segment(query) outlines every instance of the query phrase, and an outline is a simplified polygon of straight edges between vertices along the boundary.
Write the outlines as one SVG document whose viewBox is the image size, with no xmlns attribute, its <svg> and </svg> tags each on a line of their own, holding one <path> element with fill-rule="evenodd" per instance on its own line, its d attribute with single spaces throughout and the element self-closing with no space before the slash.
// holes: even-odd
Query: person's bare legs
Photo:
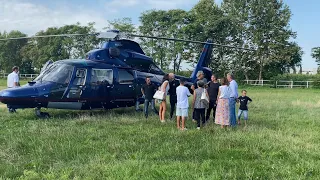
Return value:
<svg viewBox="0 0 320 180">
<path fill-rule="evenodd" d="M 177 116 L 177 128 L 180 129 L 180 116 Z"/>
<path fill-rule="evenodd" d="M 162 119 L 162 110 L 163 110 L 162 106 L 162 102 L 161 101 L 159 108 L 159 114 L 160 122 Z"/>
<path fill-rule="evenodd" d="M 184 130 L 185 128 L 185 118 L 186 117 L 182 116 L 182 128 L 180 129 Z"/>
<path fill-rule="evenodd" d="M 162 104 L 161 120 L 163 123 L 165 120 L 166 104 L 166 101 L 162 101 L 161 105 Z"/>
</svg>

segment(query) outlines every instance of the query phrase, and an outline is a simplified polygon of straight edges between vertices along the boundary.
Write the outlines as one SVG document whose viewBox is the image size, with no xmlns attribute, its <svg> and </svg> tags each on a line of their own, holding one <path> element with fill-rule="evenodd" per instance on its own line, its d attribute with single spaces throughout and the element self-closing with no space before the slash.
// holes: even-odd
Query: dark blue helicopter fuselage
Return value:
<svg viewBox="0 0 320 180">
<path fill-rule="evenodd" d="M 135 78 L 140 76 L 137 72 L 129 68 L 123 67 L 117 67 L 109 64 L 88 60 L 63 60 L 56 63 L 67 65 L 72 69 L 72 74 L 68 83 L 53 81 L 42 80 L 40 79 L 29 83 L 19 88 L 12 88 L 4 90 L 0 92 L 0 101 L 15 108 L 30 108 L 39 107 L 63 109 L 82 109 L 105 108 L 110 108 L 132 106 L 135 100 L 135 85 L 139 78 Z M 94 80 L 92 78 L 93 71 L 98 72 L 108 72 L 110 77 L 109 82 L 105 83 Z M 80 71 L 84 72 L 84 76 L 77 78 L 76 73 Z M 77 79 L 81 79 L 79 84 Z M 99 78 L 103 80 L 103 76 Z"/>
<path fill-rule="evenodd" d="M 145 83 L 145 78 L 150 77 L 152 82 L 158 86 L 161 85 L 162 79 L 165 74 L 161 69 L 156 66 L 151 58 L 145 55 L 137 43 L 129 40 L 118 40 L 105 43 L 101 49 L 93 50 L 87 53 L 86 59 L 60 60 L 50 65 L 35 79 L 22 87 L 6 89 L 0 92 L 0 101 L 16 109 L 22 108 L 41 108 L 68 109 L 81 110 L 96 109 L 100 108 L 109 109 L 120 107 L 127 107 L 134 106 L 137 100 L 143 102 L 141 90 L 142 85 Z M 195 79 L 195 72 L 201 70 L 209 72 L 205 74 L 210 76 L 211 70 L 205 67 L 205 58 L 207 58 L 208 45 L 205 45 L 202 55 L 195 69 L 192 77 L 188 78 L 186 86 L 190 88 Z M 120 53 L 117 57 L 113 57 L 109 50 L 114 47 L 118 48 Z M 176 76 L 178 80 L 182 76 Z"/>
<path fill-rule="evenodd" d="M 137 99 L 143 103 L 143 99 L 138 98 L 142 96 L 141 89 L 146 77 L 150 77 L 153 83 L 160 86 L 163 76 L 164 75 L 158 75 L 147 72 L 141 72 L 131 68 L 112 65 L 95 61 L 81 59 L 79 60 L 63 60 L 56 62 L 56 64 L 67 65 L 72 68 L 72 74 L 68 83 L 42 80 L 41 79 L 30 82 L 22 87 L 6 89 L 0 92 L 0 101 L 16 109 L 23 108 L 32 108 L 39 107 L 61 109 L 68 109 L 81 110 L 101 108 L 110 109 L 120 107 L 127 107 L 134 106 Z M 97 81 L 93 80 L 93 71 L 108 72 L 110 77 L 113 77 L 106 83 L 97 83 Z M 84 76 L 79 78 L 83 79 L 80 84 L 74 82 L 78 80 L 76 73 L 80 71 L 86 72 Z"/>
</svg>

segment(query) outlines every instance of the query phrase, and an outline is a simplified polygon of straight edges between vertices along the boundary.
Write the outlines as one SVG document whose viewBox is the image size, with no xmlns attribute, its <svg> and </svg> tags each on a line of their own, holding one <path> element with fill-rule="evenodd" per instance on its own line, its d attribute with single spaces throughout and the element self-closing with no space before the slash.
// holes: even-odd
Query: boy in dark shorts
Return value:
<svg viewBox="0 0 320 180">
<path fill-rule="evenodd" d="M 252 99 L 247 96 L 246 97 L 247 92 L 246 90 L 242 90 L 242 97 L 241 95 L 238 99 L 238 103 L 239 101 L 240 105 L 238 113 L 238 123 L 240 126 L 240 119 L 242 114 L 244 115 L 245 125 L 246 127 L 246 122 L 248 119 L 248 106 L 247 106 L 249 102 L 252 102 Z"/>
</svg>

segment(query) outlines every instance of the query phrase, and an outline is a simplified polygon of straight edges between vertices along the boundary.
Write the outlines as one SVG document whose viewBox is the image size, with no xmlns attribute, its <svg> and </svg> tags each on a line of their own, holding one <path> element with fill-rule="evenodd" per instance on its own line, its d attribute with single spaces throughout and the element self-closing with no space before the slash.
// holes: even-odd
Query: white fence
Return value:
<svg viewBox="0 0 320 180">
<path fill-rule="evenodd" d="M 244 83 L 248 85 L 257 86 L 264 86 L 280 88 L 293 88 L 297 87 L 304 88 L 311 88 L 313 85 L 314 81 L 286 81 L 278 80 L 280 81 L 266 80 L 243 80 Z M 25 79 L 33 79 L 39 75 L 37 74 L 19 74 L 20 78 Z M 8 75 L 8 73 L 0 73 L 0 78 L 2 78 L 6 79 Z"/>
<path fill-rule="evenodd" d="M 39 75 L 37 74 L 19 74 L 20 78 L 27 79 L 33 79 Z M 0 76 L 0 78 L 5 78 L 6 79 L 9 74 L 7 73 L 1 73 Z"/>
<path fill-rule="evenodd" d="M 293 88 L 297 87 L 304 88 L 311 88 L 313 85 L 314 81 L 285 81 L 281 80 L 277 81 L 269 80 L 244 80 L 245 84 L 256 86 L 266 86 L 279 88 L 283 87 L 288 88 Z"/>
</svg>

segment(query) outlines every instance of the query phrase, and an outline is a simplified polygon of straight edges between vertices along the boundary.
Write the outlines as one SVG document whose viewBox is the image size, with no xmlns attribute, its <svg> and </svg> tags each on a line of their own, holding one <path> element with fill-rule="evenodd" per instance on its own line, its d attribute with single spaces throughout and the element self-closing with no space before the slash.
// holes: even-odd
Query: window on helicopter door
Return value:
<svg viewBox="0 0 320 180">
<path fill-rule="evenodd" d="M 90 81 L 91 85 L 112 85 L 113 83 L 113 70 L 111 69 L 97 69 L 93 68 L 91 72 L 91 79 Z"/>
</svg>

